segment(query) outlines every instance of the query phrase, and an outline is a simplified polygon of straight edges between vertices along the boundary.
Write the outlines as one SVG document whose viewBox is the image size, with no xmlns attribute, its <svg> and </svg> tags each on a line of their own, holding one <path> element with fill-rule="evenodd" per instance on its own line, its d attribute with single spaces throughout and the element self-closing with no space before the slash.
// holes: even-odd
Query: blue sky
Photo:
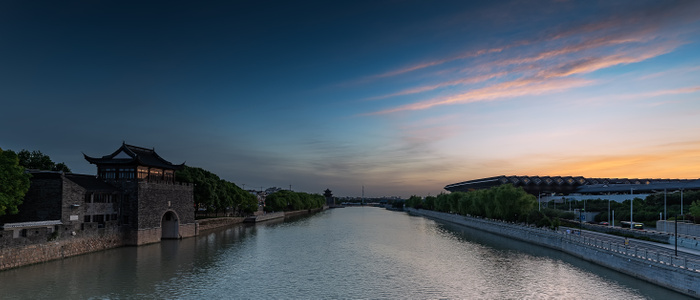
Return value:
<svg viewBox="0 0 700 300">
<path fill-rule="evenodd" d="M 317 194 L 330 187 L 338 197 L 359 195 L 363 185 L 367 196 L 436 195 L 446 184 L 495 175 L 575 175 L 595 177 L 662 178 L 698 178 L 700 159 L 700 1 L 226 1 L 201 3 L 189 2 L 6 1 L 0 4 L 0 148 L 40 150 L 79 173 L 95 174 L 96 169 L 82 158 L 81 152 L 93 156 L 108 155 L 124 142 L 154 149 L 170 161 L 205 168 L 245 188 L 279 186 Z"/>
</svg>

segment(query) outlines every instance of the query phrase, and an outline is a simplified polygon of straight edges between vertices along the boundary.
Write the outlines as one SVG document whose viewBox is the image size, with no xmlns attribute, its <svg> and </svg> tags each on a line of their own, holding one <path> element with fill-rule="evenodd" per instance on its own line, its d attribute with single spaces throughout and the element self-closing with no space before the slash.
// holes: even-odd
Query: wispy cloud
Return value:
<svg viewBox="0 0 700 300">
<path fill-rule="evenodd" d="M 677 76 L 683 74 L 691 73 L 695 72 L 700 71 L 700 66 L 692 66 L 690 67 L 678 68 L 670 70 L 667 70 L 643 76 L 638 78 L 638 80 L 646 80 L 653 79 L 661 77 L 670 76 Z"/>
<path fill-rule="evenodd" d="M 445 87 L 461 85 L 473 84 L 483 82 L 495 78 L 503 76 L 509 74 L 506 72 L 499 72 L 497 73 L 493 73 L 471 77 L 455 80 L 448 81 L 436 84 L 417 87 L 404 90 L 394 93 L 386 95 L 378 96 L 369 98 L 366 100 L 377 100 L 400 96 L 410 95 L 434 90 Z"/>
<path fill-rule="evenodd" d="M 400 69 L 389 71 L 385 73 L 370 76 L 370 78 L 382 78 L 395 76 L 419 70 L 430 67 L 444 64 L 453 61 L 470 58 L 481 56 L 487 54 L 493 53 L 497 53 L 501 52 L 507 48 L 511 48 L 517 44 L 514 44 L 509 46 L 498 48 L 492 48 L 484 49 L 462 53 L 458 55 L 443 59 L 429 61 L 405 67 Z"/>
<path fill-rule="evenodd" d="M 573 78 L 569 79 L 564 79 L 543 81 L 528 79 L 518 80 L 506 82 L 491 86 L 448 97 L 439 98 L 401 106 L 373 113 L 371 114 L 385 114 L 406 111 L 421 110 L 443 105 L 470 103 L 480 101 L 487 101 L 504 98 L 511 98 L 521 96 L 537 95 L 565 90 L 590 84 L 591 80 Z"/>
<path fill-rule="evenodd" d="M 625 95 L 625 98 L 635 99 L 642 98 L 648 98 L 669 95 L 673 95 L 693 93 L 700 91 L 700 86 L 696 86 L 692 87 L 687 87 L 675 89 L 671 89 L 654 91 L 642 93 L 633 94 L 629 95 Z"/>
<path fill-rule="evenodd" d="M 481 49 L 467 51 L 450 57 L 423 62 L 401 68 L 370 76 L 370 78 L 383 78 L 395 76 L 455 61 L 482 56 L 487 54 L 500 53 L 513 48 L 531 45 L 541 45 L 548 42 L 575 38 L 581 41 L 570 45 L 565 45 L 559 49 L 544 52 L 520 61 L 516 60 L 506 62 L 507 64 L 516 63 L 531 62 L 551 57 L 604 46 L 647 41 L 656 37 L 661 29 L 675 23 L 699 20 L 700 16 L 693 14 L 692 11 L 700 11 L 700 6 L 686 1 L 669 4 L 648 6 L 635 10 L 627 10 L 618 14 L 614 14 L 579 25 L 574 25 L 557 30 L 544 36 L 525 40 L 521 40 L 499 47 L 489 47 Z"/>
<path fill-rule="evenodd" d="M 465 77 L 457 78 L 461 73 L 448 72 L 428 77 L 435 83 L 421 85 L 382 95 L 370 97 L 365 100 L 377 100 L 431 92 L 440 89 L 456 87 L 458 91 L 448 96 L 427 96 L 425 100 L 368 113 L 372 115 L 428 109 L 436 106 L 484 101 L 559 92 L 593 83 L 594 79 L 574 78 L 611 67 L 642 62 L 671 52 L 685 43 L 677 37 L 678 32 L 663 31 L 682 23 L 699 20 L 700 16 L 689 14 L 686 10 L 699 10 L 700 6 L 683 2 L 670 5 L 654 5 L 611 15 L 585 23 L 556 29 L 553 33 L 527 40 L 522 40 L 503 46 L 465 52 L 454 56 L 421 63 L 370 76 L 374 78 L 386 78 L 418 71 L 430 67 L 455 68 L 454 64 L 459 61 L 460 68 L 468 73 Z M 491 84 L 484 87 L 482 83 Z"/>
</svg>

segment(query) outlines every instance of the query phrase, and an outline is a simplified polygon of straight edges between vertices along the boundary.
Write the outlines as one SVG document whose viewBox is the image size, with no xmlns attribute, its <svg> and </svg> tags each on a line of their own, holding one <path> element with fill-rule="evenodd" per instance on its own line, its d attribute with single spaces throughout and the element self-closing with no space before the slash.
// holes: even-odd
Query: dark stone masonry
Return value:
<svg viewBox="0 0 700 300">
<path fill-rule="evenodd" d="M 17 215 L 0 217 L 0 270 L 126 245 L 139 245 L 158 242 L 162 239 L 177 239 L 197 235 L 194 207 L 193 185 L 176 182 L 174 173 L 184 165 L 175 165 L 160 157 L 154 150 L 130 145 L 124 143 L 114 153 L 100 157 L 85 156 L 86 160 L 98 167 L 97 176 L 48 171 L 28 170 L 32 175 L 30 188 Z"/>
</svg>

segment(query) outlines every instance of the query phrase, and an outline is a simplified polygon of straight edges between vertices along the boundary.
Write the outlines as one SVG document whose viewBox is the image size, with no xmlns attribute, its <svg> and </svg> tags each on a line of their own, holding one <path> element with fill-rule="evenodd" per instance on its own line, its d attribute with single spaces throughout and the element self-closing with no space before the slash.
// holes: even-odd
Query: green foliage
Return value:
<svg viewBox="0 0 700 300">
<path fill-rule="evenodd" d="M 536 206 L 536 197 L 527 193 L 521 188 L 517 188 L 510 185 L 501 185 L 489 189 L 466 192 L 455 192 L 448 194 L 441 194 L 436 197 L 429 196 L 424 199 L 414 195 L 409 198 L 406 202 L 407 207 L 430 209 L 443 212 L 447 212 L 498 219 L 515 222 L 541 223 L 548 227 L 553 227 L 557 224 L 551 219 L 538 211 L 533 213 L 533 210 Z"/>
<path fill-rule="evenodd" d="M 435 203 L 437 198 L 433 196 L 428 196 L 424 198 L 423 205 L 424 209 L 433 210 L 435 210 Z"/>
<path fill-rule="evenodd" d="M 7 214 L 14 214 L 18 213 L 18 207 L 22 202 L 24 197 L 30 186 L 30 175 L 24 172 L 24 168 L 19 165 L 19 160 L 17 156 L 13 151 L 0 149 L 0 216 Z"/>
<path fill-rule="evenodd" d="M 19 161 L 19 165 L 27 169 L 33 169 L 55 171 L 71 172 L 71 171 L 66 164 L 62 162 L 57 164 L 52 161 L 50 157 L 37 150 L 30 152 L 24 149 L 17 154 Z"/>
<path fill-rule="evenodd" d="M 176 172 L 176 181 L 194 183 L 194 200 L 196 209 L 204 209 L 208 212 L 218 212 L 230 209 L 239 214 L 250 214 L 257 210 L 258 203 L 257 197 L 243 190 L 233 183 L 221 179 L 216 175 L 201 168 L 185 166 L 183 169 Z"/>
<path fill-rule="evenodd" d="M 575 213 L 573 212 L 565 211 L 560 214 L 560 218 L 563 219 L 570 220 L 574 220 L 575 218 Z"/>
<path fill-rule="evenodd" d="M 265 211 L 276 211 L 299 210 L 321 208 L 325 203 L 325 198 L 319 194 L 310 194 L 302 192 L 295 192 L 287 190 L 281 190 L 267 196 L 265 202 L 266 204 Z"/>
<path fill-rule="evenodd" d="M 407 200 L 406 201 L 406 206 L 409 207 L 416 208 L 414 209 L 419 209 L 423 208 L 423 201 L 421 197 L 414 195 L 413 195 Z"/>
<path fill-rule="evenodd" d="M 692 215 L 695 220 L 700 220 L 700 201 L 696 200 L 697 201 L 693 201 L 691 205 L 689 210 L 691 215 Z"/>
<path fill-rule="evenodd" d="M 393 201 L 391 206 L 394 208 L 403 208 L 405 203 L 405 201 L 403 200 L 395 200 L 397 201 Z"/>
</svg>

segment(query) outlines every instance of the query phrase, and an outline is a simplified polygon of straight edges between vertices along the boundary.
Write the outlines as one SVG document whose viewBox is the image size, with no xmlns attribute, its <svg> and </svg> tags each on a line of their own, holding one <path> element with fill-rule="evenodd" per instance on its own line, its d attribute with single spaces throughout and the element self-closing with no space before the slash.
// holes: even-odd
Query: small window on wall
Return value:
<svg viewBox="0 0 700 300">
<path fill-rule="evenodd" d="M 174 172 L 171 170 L 165 170 L 164 175 L 164 180 L 169 181 L 173 181 L 174 179 Z"/>
<path fill-rule="evenodd" d="M 150 172 L 150 179 L 157 180 L 162 180 L 162 176 L 163 172 L 161 169 L 151 169 Z"/>
<path fill-rule="evenodd" d="M 104 169 L 103 177 L 106 179 L 115 179 L 116 177 L 116 169 L 114 168 L 108 168 Z"/>
<path fill-rule="evenodd" d="M 104 223 L 105 219 L 104 221 L 104 215 L 94 215 L 93 218 L 93 222 L 102 223 Z"/>
<path fill-rule="evenodd" d="M 133 179 L 134 177 L 134 169 L 132 168 L 120 168 L 119 171 L 119 179 Z"/>
<path fill-rule="evenodd" d="M 148 168 L 146 167 L 138 167 L 138 179 L 140 179 L 142 180 L 147 178 L 148 174 Z"/>
<path fill-rule="evenodd" d="M 87 223 L 91 222 L 91 216 L 89 215 L 85 215 L 84 218 L 84 222 Z"/>
</svg>

